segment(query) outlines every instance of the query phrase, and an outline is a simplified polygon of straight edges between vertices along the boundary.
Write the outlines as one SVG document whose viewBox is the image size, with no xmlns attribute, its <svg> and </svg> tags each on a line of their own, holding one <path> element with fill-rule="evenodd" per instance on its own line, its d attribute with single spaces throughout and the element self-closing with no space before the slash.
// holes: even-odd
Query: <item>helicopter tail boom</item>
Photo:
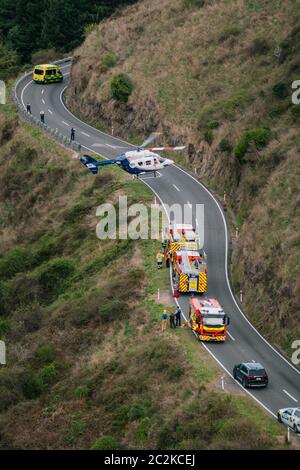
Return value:
<svg viewBox="0 0 300 470">
<path fill-rule="evenodd" d="M 98 174 L 98 168 L 102 166 L 105 166 L 113 164 L 118 163 L 118 160 L 110 160 L 98 161 L 88 155 L 84 155 L 80 158 L 80 162 L 94 174 Z"/>
</svg>

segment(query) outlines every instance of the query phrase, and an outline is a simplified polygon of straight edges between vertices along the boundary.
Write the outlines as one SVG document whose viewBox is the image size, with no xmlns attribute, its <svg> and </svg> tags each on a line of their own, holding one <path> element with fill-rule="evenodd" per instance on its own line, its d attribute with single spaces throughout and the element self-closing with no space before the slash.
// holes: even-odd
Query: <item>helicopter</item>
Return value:
<svg viewBox="0 0 300 470">
<path fill-rule="evenodd" d="M 94 174 L 98 174 L 99 167 L 115 164 L 119 165 L 124 171 L 137 176 L 147 173 L 153 173 L 156 177 L 156 172 L 165 168 L 170 165 L 174 164 L 174 160 L 167 159 L 160 156 L 156 151 L 164 151 L 183 150 L 186 146 L 169 147 L 171 146 L 165 147 L 147 148 L 145 147 L 159 135 L 158 133 L 153 133 L 139 146 L 134 150 L 128 151 L 113 159 L 99 161 L 88 155 L 84 155 L 80 158 L 80 162 Z"/>
</svg>

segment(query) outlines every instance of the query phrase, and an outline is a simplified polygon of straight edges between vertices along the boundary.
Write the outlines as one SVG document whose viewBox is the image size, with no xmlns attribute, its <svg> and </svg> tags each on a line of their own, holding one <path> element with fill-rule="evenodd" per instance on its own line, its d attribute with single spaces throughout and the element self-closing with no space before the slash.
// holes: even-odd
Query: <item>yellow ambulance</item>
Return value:
<svg viewBox="0 0 300 470">
<path fill-rule="evenodd" d="M 33 81 L 44 84 L 48 83 L 61 82 L 63 81 L 63 75 L 58 66 L 57 65 L 49 64 L 40 64 L 42 65 L 37 65 L 34 67 L 33 76 Z"/>
</svg>

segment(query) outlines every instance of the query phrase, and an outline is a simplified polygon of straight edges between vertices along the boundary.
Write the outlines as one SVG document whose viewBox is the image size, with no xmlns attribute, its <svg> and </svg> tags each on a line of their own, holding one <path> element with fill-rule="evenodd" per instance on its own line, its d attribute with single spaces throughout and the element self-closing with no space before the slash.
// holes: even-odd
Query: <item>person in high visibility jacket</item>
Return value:
<svg viewBox="0 0 300 470">
<path fill-rule="evenodd" d="M 161 318 L 162 316 L 162 331 L 163 331 L 167 328 L 168 314 L 166 309 L 164 309 Z"/>
<path fill-rule="evenodd" d="M 162 268 L 162 264 L 164 259 L 164 253 L 163 255 L 162 251 L 159 251 L 156 256 L 157 263 L 158 269 L 161 269 Z"/>
</svg>

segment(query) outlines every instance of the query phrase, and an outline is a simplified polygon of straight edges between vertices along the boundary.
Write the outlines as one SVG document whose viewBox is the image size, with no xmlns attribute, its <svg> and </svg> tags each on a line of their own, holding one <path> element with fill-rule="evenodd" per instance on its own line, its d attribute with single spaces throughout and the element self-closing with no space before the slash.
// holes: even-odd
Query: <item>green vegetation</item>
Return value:
<svg viewBox="0 0 300 470">
<path fill-rule="evenodd" d="M 119 448 L 117 444 L 117 442 L 115 438 L 111 436 L 103 436 L 95 442 L 91 448 L 91 450 L 115 450 Z"/>
<path fill-rule="evenodd" d="M 280 98 L 285 98 L 288 96 L 289 92 L 287 85 L 282 81 L 276 82 L 272 89 L 272 92 L 275 97 Z"/>
<path fill-rule="evenodd" d="M 0 25 L 1 37 L 4 41 L 4 45 L 0 45 L 0 71 L 12 77 L 15 72 L 19 56 L 22 63 L 29 62 L 32 54 L 38 51 L 51 49 L 60 52 L 69 52 L 80 44 L 86 35 L 94 29 L 95 24 L 108 17 L 118 8 L 134 3 L 135 0 L 103 0 L 96 2 L 89 0 L 64 0 L 63 4 L 60 0 L 0 0 Z M 2 59 L 4 53 L 7 58 Z"/>
<path fill-rule="evenodd" d="M 183 3 L 185 7 L 190 8 L 196 7 L 200 8 L 204 6 L 205 2 L 205 0 L 183 0 Z"/>
<path fill-rule="evenodd" d="M 127 102 L 129 97 L 132 93 L 134 88 L 132 83 L 129 77 L 123 74 L 117 74 L 111 81 L 110 86 L 112 97 L 117 100 L 125 103 Z"/>
<path fill-rule="evenodd" d="M 253 144 L 256 149 L 260 149 L 266 146 L 270 138 L 270 129 L 266 128 L 258 128 L 252 129 L 244 132 L 234 150 L 234 154 L 238 159 L 241 163 L 248 150 L 250 145 Z"/>
<path fill-rule="evenodd" d="M 212 144 L 213 140 L 213 133 L 211 129 L 209 129 L 205 131 L 204 136 L 204 140 L 210 145 Z"/>
<path fill-rule="evenodd" d="M 111 51 L 104 56 L 102 61 L 102 65 L 104 69 L 105 70 L 109 69 L 115 66 L 117 62 L 117 57 L 115 53 Z"/>
</svg>

